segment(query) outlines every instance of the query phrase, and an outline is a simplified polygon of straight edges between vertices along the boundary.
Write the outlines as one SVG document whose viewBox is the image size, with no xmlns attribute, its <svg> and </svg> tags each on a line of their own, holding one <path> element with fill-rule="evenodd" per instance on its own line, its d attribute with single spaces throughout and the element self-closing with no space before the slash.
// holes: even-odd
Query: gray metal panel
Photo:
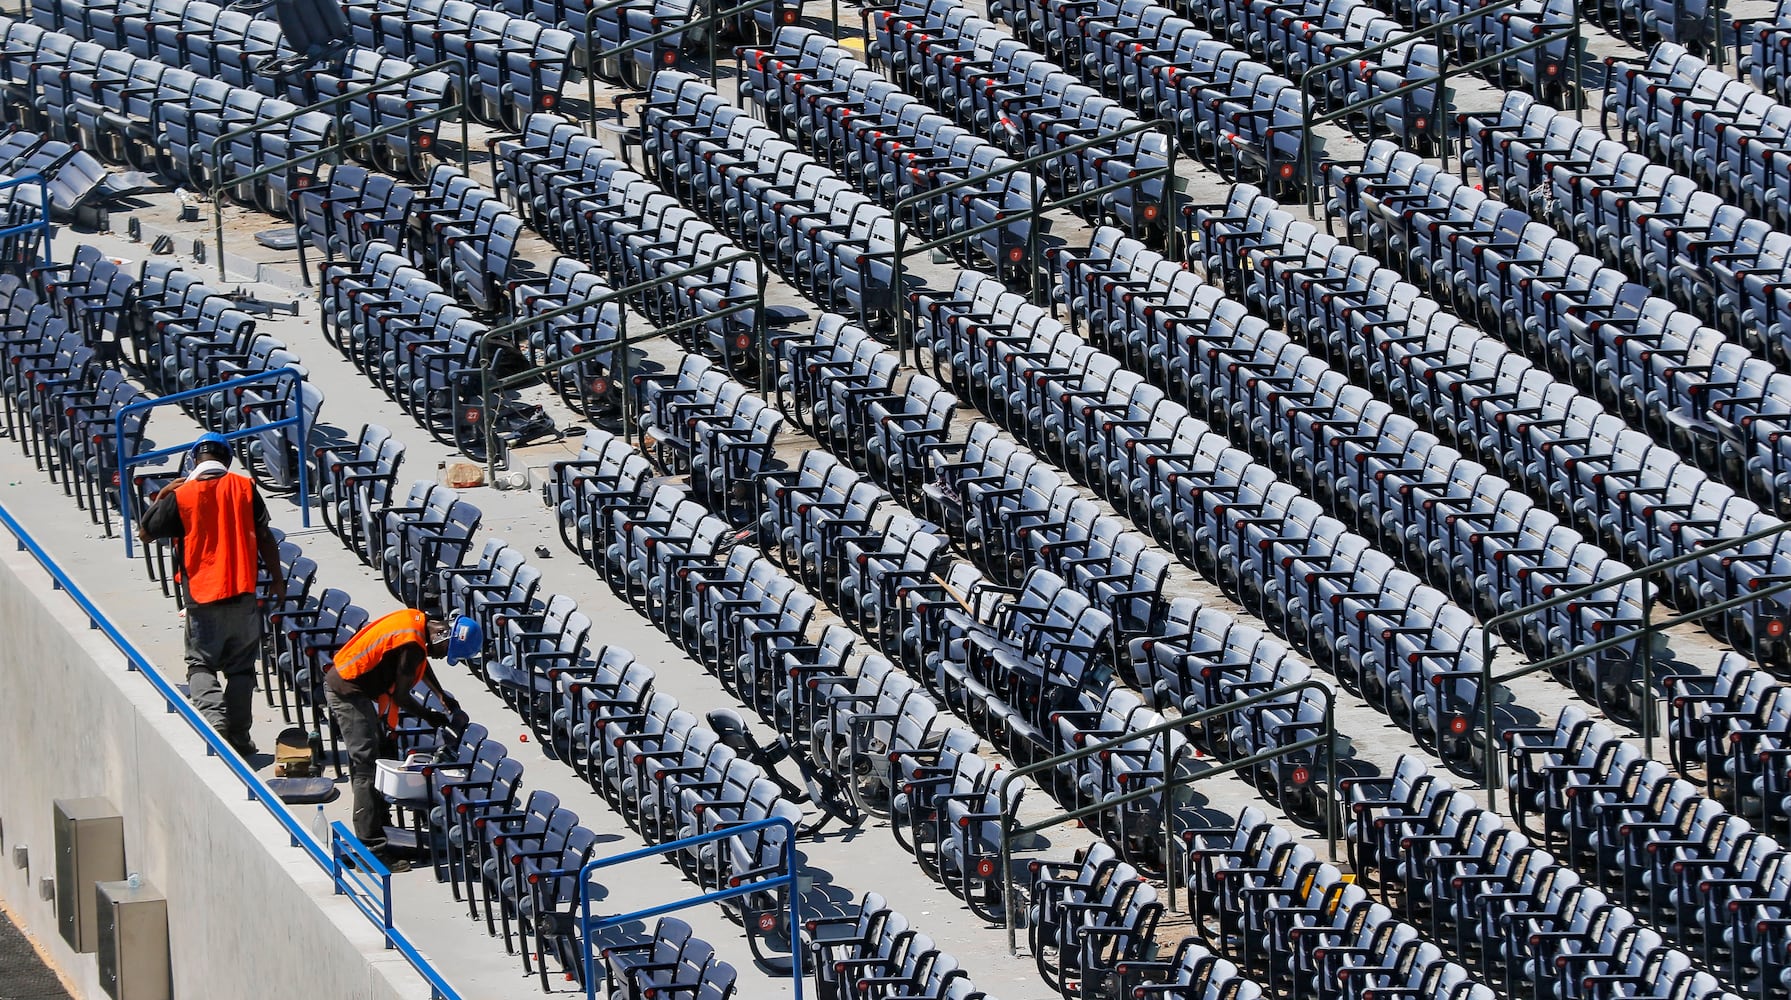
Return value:
<svg viewBox="0 0 1791 1000">
<path fill-rule="evenodd" d="M 128 881 L 101 882 L 95 887 L 99 911 L 98 928 L 99 941 L 97 962 L 102 986 L 114 1000 L 171 1000 L 172 993 L 166 898 L 151 884 L 143 881 L 134 889 Z"/>
<path fill-rule="evenodd" d="M 92 952 L 96 946 L 96 925 L 93 883 L 123 879 L 126 875 L 123 824 L 121 816 L 107 799 L 97 798 L 55 799 L 54 818 L 56 885 L 56 909 L 60 934 L 78 953 Z"/>
</svg>

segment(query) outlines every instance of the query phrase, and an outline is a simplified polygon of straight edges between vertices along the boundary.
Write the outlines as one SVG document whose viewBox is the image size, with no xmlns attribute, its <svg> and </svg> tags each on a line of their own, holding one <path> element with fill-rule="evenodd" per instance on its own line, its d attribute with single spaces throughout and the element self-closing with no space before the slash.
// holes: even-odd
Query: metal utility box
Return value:
<svg viewBox="0 0 1791 1000">
<path fill-rule="evenodd" d="M 153 885 L 141 881 L 134 889 L 128 881 L 99 882 L 95 891 L 98 912 L 98 969 L 102 986 L 113 1000 L 171 1000 L 172 992 L 166 899 Z"/>
<path fill-rule="evenodd" d="M 94 952 L 97 943 L 93 885 L 98 882 L 122 880 L 126 876 L 123 818 L 108 800 L 98 797 L 54 800 L 54 815 L 56 908 L 61 935 L 77 953 Z"/>
</svg>

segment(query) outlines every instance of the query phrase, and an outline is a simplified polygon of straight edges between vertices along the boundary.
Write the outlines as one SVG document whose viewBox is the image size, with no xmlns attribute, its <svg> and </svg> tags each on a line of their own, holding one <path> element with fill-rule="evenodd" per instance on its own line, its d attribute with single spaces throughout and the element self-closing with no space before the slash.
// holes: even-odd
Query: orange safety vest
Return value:
<svg viewBox="0 0 1791 1000">
<path fill-rule="evenodd" d="M 250 477 L 226 473 L 217 477 L 185 481 L 174 491 L 184 532 L 181 543 L 183 576 L 191 599 L 196 603 L 208 604 L 256 592 L 259 561 L 257 534 L 254 518 L 254 486 Z"/>
<path fill-rule="evenodd" d="M 334 671 L 345 680 L 353 680 L 376 667 L 387 654 L 407 644 L 415 643 L 427 650 L 426 618 L 422 612 L 407 608 L 392 612 L 369 623 L 338 650 L 333 661 Z M 400 712 L 388 695 L 383 694 L 374 699 L 390 730 L 398 727 Z M 428 663 L 427 656 L 419 661 L 416 674 L 405 687 L 410 688 L 421 682 Z M 402 678 L 395 678 L 395 685 L 404 683 Z"/>
<path fill-rule="evenodd" d="M 375 667 L 387 653 L 410 643 L 415 643 L 427 650 L 426 618 L 422 612 L 407 608 L 392 612 L 369 623 L 351 638 L 335 655 L 333 665 L 338 675 L 345 680 L 354 680 Z"/>
</svg>

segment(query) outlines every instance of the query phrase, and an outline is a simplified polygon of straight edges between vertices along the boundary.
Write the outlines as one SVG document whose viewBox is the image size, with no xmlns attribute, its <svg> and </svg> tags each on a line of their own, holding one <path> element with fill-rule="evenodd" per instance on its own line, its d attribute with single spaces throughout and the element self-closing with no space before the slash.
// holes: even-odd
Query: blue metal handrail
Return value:
<svg viewBox="0 0 1791 1000">
<path fill-rule="evenodd" d="M 133 536 L 130 530 L 133 513 L 132 491 L 127 486 L 130 468 L 173 455 L 186 453 L 192 448 L 192 442 L 126 457 L 125 420 L 129 415 L 161 406 L 250 384 L 273 383 L 289 380 L 295 384 L 290 399 L 293 414 L 275 421 L 224 433 L 226 442 L 297 425 L 299 438 L 298 493 L 303 527 L 310 527 L 309 463 L 305 454 L 310 431 L 306 424 L 302 393 L 298 388 L 307 378 L 299 369 L 287 366 L 150 399 L 140 400 L 119 408 L 114 415 L 114 436 L 119 484 L 119 504 L 127 559 L 134 556 Z"/>
<path fill-rule="evenodd" d="M 659 845 L 651 846 L 587 862 L 579 872 L 579 931 L 584 950 L 584 987 L 587 1000 L 596 1000 L 596 954 L 591 944 L 595 934 L 610 927 L 649 918 L 711 902 L 720 902 L 770 888 L 787 888 L 789 899 L 789 923 L 792 946 L 791 976 L 794 1000 L 803 1000 L 803 971 L 800 945 L 800 893 L 797 882 L 796 833 L 794 824 L 782 817 L 768 817 Z M 600 869 L 753 833 L 774 828 L 782 829 L 785 835 L 780 875 L 593 921 L 591 911 L 591 874 Z"/>
<path fill-rule="evenodd" d="M 345 895 L 373 922 L 387 932 L 387 947 L 392 948 L 390 933 L 393 929 L 391 886 L 391 871 L 342 822 L 336 821 L 330 824 L 331 871 L 336 894 Z"/>
<path fill-rule="evenodd" d="M 30 552 L 52 579 L 54 588 L 66 592 L 88 619 L 90 627 L 103 633 L 126 658 L 126 670 L 142 674 L 162 697 L 169 712 L 180 716 L 204 741 L 208 756 L 218 757 L 243 786 L 250 800 L 259 802 L 290 836 L 292 845 L 302 849 L 322 869 L 333 876 L 338 893 L 345 890 L 332 835 L 332 845 L 324 845 L 314 836 L 178 690 L 96 605 L 14 517 L 4 504 L 0 504 L 0 523 L 16 538 L 18 550 Z M 398 951 L 430 986 L 434 1000 L 461 1000 L 461 995 L 448 984 L 443 976 L 391 922 L 389 896 L 385 903 L 386 920 L 373 919 L 384 935 L 387 947 Z M 344 846 L 363 854 L 368 849 L 345 829 L 340 834 Z"/>
<path fill-rule="evenodd" d="M 51 204 L 47 178 L 39 172 L 25 176 L 0 180 L 0 191 L 6 190 L 35 182 L 39 188 L 39 217 L 36 221 L 8 227 L 0 228 L 0 239 L 35 229 L 42 231 L 42 260 L 53 264 L 51 249 Z"/>
</svg>

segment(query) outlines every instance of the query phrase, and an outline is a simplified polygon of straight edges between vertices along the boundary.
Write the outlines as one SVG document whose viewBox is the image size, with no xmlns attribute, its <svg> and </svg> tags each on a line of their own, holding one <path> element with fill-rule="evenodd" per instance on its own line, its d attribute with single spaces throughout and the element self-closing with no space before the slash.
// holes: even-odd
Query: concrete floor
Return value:
<svg viewBox="0 0 1791 1000">
<path fill-rule="evenodd" d="M 831 830 L 803 847 L 814 887 L 803 902 L 811 914 L 837 912 L 867 889 L 874 889 L 960 959 L 979 987 L 1007 1000 L 1050 996 L 1027 955 L 1009 955 L 1004 931 L 976 919 L 954 898 L 924 877 L 876 822 L 859 831 Z M 229 281 L 263 300 L 298 303 L 297 316 L 271 316 L 261 324 L 296 351 L 327 398 L 321 435 L 352 437 L 365 421 L 386 425 L 410 446 L 402 480 L 428 476 L 452 456 L 366 381 L 321 338 L 314 302 L 303 291 L 295 255 L 268 250 L 253 241 L 253 233 L 278 224 L 264 215 L 228 206 L 223 209 Z M 171 673 L 178 672 L 180 629 L 173 605 L 147 584 L 139 567 L 124 568 L 122 545 L 71 512 L 67 498 L 12 447 L 0 447 L 0 501 L 24 522 L 118 621 L 134 629 L 146 650 Z M 543 545 L 551 555 L 533 559 L 544 575 L 544 593 L 568 593 L 600 626 L 603 640 L 625 646 L 655 669 L 661 688 L 693 711 L 737 705 L 717 682 L 621 602 L 561 545 L 550 515 L 532 490 L 502 491 L 487 488 L 467 493 L 485 513 L 481 538 L 501 537 L 528 551 Z M 420 871 L 395 878 L 398 921 L 467 997 L 529 997 L 539 988 L 448 889 Z M 503 703 L 454 667 L 443 677 L 473 715 L 526 764 L 526 786 L 554 790 L 602 840 L 600 851 L 619 853 L 641 845 L 637 836 L 559 762 L 547 758 Z M 156 193 L 110 216 L 111 233 L 58 232 L 58 253 L 65 256 L 77 241 L 97 244 L 120 258 L 141 259 L 148 248 L 121 235 L 133 214 L 146 232 L 176 235 L 176 253 L 202 274 L 216 274 L 208 204 L 198 222 L 181 222 L 173 193 Z M 319 562 L 318 585 L 345 588 L 375 615 L 396 606 L 377 577 L 316 524 L 307 529 L 292 498 L 271 498 L 277 525 Z M 1349 738 L 1352 769 L 1384 772 L 1401 753 L 1419 753 L 1408 736 L 1361 702 L 1339 691 L 1339 728 Z M 646 861 L 607 881 L 601 907 L 612 913 L 689 895 L 693 888 L 671 867 Z M 786 996 L 788 984 L 753 969 L 741 935 L 715 907 L 684 915 L 743 975 L 742 997 Z M 1534 675 L 1512 686 L 1518 704 L 1545 718 L 1578 699 L 1561 685 Z M 1201 787 L 1211 808 L 1228 816 L 1260 800 L 1249 785 L 1231 776 Z M 1195 201 L 1220 200 L 1227 187 L 1216 173 L 1183 160 L 1179 187 Z M 1675 636 L 1674 650 L 1685 663 L 1712 663 L 1719 648 L 1699 632 Z M 1089 838 L 1078 828 L 1058 828 L 1028 856 L 1063 857 Z M 150 437 L 163 444 L 189 440 L 197 431 L 176 412 L 156 415 Z M 1464 81 L 1455 93 L 1464 111 L 1495 107 L 1501 95 L 1478 81 Z M 257 739 L 265 749 L 285 723 L 278 706 L 258 701 Z M 1179 571 L 1172 584 L 1214 606 L 1230 607 L 1214 586 Z M 1052 218 L 1052 236 L 1073 243 L 1087 238 L 1087 227 L 1061 211 Z M 676 366 L 677 348 L 662 341 L 646 344 L 639 360 L 646 366 Z M 1591 28 L 1591 52 L 1640 58 L 1638 52 Z M 564 428 L 581 422 L 542 389 L 524 395 L 548 407 Z M 1326 156 L 1340 156 L 1361 143 L 1339 130 L 1327 133 Z M 771 296 L 779 304 L 802 305 L 794 291 L 776 281 Z M 932 264 L 919 269 L 932 286 L 949 279 L 949 269 Z M 537 240 L 528 254 L 544 270 L 554 253 Z M 813 442 L 792 433 L 779 449 L 793 455 Z M 475 161 L 483 159 L 485 132 L 474 128 L 470 145 Z M 557 456 L 545 448 L 529 458 L 537 473 Z M 347 819 L 345 797 L 326 809 L 331 819 Z M 1033 795 L 1028 818 L 1045 816 L 1044 796 Z M 442 146 L 451 155 L 458 145 L 457 129 L 447 128 Z M 579 113 L 583 85 L 568 95 L 568 111 Z M 204 264 L 194 259 L 194 241 L 206 242 Z M 859 22 L 854 9 L 842 19 L 854 35 Z M 809 3 L 807 14 L 823 17 L 827 4 Z M 721 87 L 732 91 L 724 63 Z M 1234 607 L 1237 617 L 1261 625 Z"/>
</svg>

